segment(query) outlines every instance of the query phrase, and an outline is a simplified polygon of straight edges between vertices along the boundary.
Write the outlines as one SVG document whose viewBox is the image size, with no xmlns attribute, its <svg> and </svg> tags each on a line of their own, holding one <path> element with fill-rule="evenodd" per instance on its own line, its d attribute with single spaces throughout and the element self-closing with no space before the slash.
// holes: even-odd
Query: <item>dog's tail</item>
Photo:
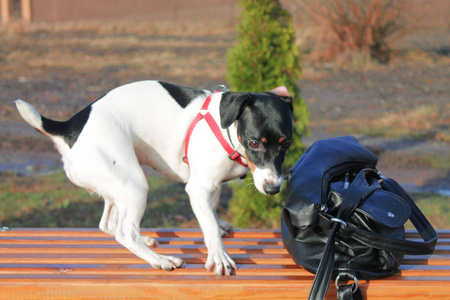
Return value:
<svg viewBox="0 0 450 300">
<path fill-rule="evenodd" d="M 64 143 L 68 145 L 71 148 L 77 140 L 79 135 L 80 134 L 90 115 L 92 105 L 89 105 L 66 121 L 55 121 L 47 118 L 39 114 L 33 106 L 22 100 L 16 100 L 15 103 L 20 113 L 24 120 L 41 133 L 47 136 L 54 138 L 53 140 L 58 144 L 60 139 L 54 139 L 57 137 L 63 138 Z"/>
<path fill-rule="evenodd" d="M 46 118 L 38 113 L 36 109 L 30 104 L 20 99 L 15 101 L 17 107 L 19 112 L 23 119 L 33 127 L 39 132 L 44 135 L 51 137 L 56 136 L 60 136 L 64 137 L 68 132 L 70 120 L 61 122 L 60 121 L 56 121 Z"/>
<path fill-rule="evenodd" d="M 19 112 L 23 119 L 38 131 L 43 134 L 48 136 L 52 135 L 43 128 L 45 128 L 44 124 L 45 120 L 49 120 L 47 119 L 42 117 L 36 110 L 33 106 L 26 102 L 22 100 L 16 100 L 15 103 Z"/>
</svg>

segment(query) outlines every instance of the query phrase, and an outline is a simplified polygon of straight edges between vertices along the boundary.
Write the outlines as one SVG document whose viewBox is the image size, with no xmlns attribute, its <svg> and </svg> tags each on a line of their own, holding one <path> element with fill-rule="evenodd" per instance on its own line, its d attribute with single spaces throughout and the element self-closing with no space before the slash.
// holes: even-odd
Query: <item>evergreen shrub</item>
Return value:
<svg viewBox="0 0 450 300">
<path fill-rule="evenodd" d="M 287 153 L 284 165 L 286 170 L 293 166 L 304 150 L 301 138 L 306 131 L 309 116 L 306 105 L 300 95 L 300 91 L 297 82 L 301 75 L 299 51 L 295 43 L 295 33 L 291 15 L 282 7 L 278 0 L 241 0 L 239 4 L 242 8 L 238 30 L 237 44 L 227 51 L 227 77 L 231 90 L 236 91 L 263 92 L 283 85 L 287 87 L 294 99 L 294 120 L 293 141 Z M 274 196 L 267 196 L 258 192 L 254 186 L 251 174 L 249 174 L 243 185 L 237 182 L 230 183 L 233 190 L 233 197 L 229 204 L 230 210 L 233 215 L 233 224 L 238 227 L 266 227 L 271 228 L 279 226 L 279 220 L 283 198 L 283 191 Z"/>
</svg>

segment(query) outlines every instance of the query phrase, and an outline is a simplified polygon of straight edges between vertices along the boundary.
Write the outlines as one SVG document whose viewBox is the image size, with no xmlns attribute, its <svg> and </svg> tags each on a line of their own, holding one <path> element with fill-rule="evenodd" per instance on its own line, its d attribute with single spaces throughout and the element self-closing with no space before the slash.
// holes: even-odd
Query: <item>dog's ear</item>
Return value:
<svg viewBox="0 0 450 300">
<path fill-rule="evenodd" d="M 251 93 L 245 92 L 226 92 L 222 94 L 222 98 L 220 104 L 220 109 L 221 125 L 223 129 L 227 128 L 236 120 L 240 118 L 242 114 L 245 109 L 251 102 L 253 98 Z"/>
<path fill-rule="evenodd" d="M 272 93 L 281 97 L 292 97 L 288 90 L 285 86 L 280 86 L 276 88 L 271 90 L 270 93 Z"/>
<path fill-rule="evenodd" d="M 290 93 L 286 87 L 284 86 L 280 86 L 276 88 L 271 90 L 269 93 L 279 96 L 283 101 L 289 104 L 290 104 L 291 111 L 293 111 L 293 99 Z"/>
</svg>

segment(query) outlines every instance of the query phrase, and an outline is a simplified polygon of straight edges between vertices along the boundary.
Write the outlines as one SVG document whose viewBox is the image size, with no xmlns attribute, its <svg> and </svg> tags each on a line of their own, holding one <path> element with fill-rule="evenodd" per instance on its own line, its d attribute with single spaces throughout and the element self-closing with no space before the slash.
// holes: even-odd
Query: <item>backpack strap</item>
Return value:
<svg viewBox="0 0 450 300">
<path fill-rule="evenodd" d="M 350 224 L 347 226 L 342 226 L 340 233 L 343 236 L 350 236 L 362 243 L 371 247 L 401 253 L 415 255 L 422 255 L 431 254 L 434 250 L 438 239 L 438 235 L 432 226 L 414 202 L 406 192 L 395 180 L 389 178 L 382 181 L 381 185 L 384 189 L 401 197 L 409 206 L 411 210 L 410 220 L 424 241 L 411 241 L 403 239 L 399 239 L 371 232 L 366 231 Z"/>
<path fill-rule="evenodd" d="M 429 254 L 433 252 L 439 236 L 414 202 L 399 184 L 392 179 L 384 179 L 381 183 L 381 187 L 400 196 L 411 207 L 411 213 L 410 220 L 423 238 L 424 242 L 410 241 L 402 239 L 398 239 L 370 232 L 360 229 L 353 225 L 345 222 L 347 218 L 360 203 L 364 199 L 373 192 L 373 185 L 370 184 L 366 176 L 376 174 L 376 178 L 380 178 L 375 169 L 363 169 L 356 177 L 349 187 L 344 196 L 344 199 L 338 211 L 336 218 L 331 218 L 334 222 L 322 259 L 318 267 L 316 274 L 309 296 L 308 300 L 319 299 L 324 299 L 331 279 L 334 265 L 334 252 L 335 238 L 338 231 L 340 236 L 349 236 L 371 247 L 390 251 L 416 255 Z M 337 292 L 340 299 L 357 299 L 358 293 L 352 293 L 352 298 L 347 297 L 349 295 L 348 288 L 343 286 L 343 290 Z M 346 298 L 342 298 L 346 294 Z"/>
<path fill-rule="evenodd" d="M 322 259 L 319 264 L 309 296 L 308 300 L 325 299 L 329 284 L 333 272 L 335 251 L 335 240 L 336 234 L 340 227 L 348 227 L 344 220 L 348 217 L 359 204 L 361 200 L 366 198 L 373 190 L 370 186 L 366 176 L 370 174 L 375 175 L 379 178 L 378 172 L 374 169 L 363 169 L 358 174 L 349 187 L 344 195 L 344 199 L 338 211 L 336 218 L 333 218 L 334 223 L 327 242 Z"/>
<path fill-rule="evenodd" d="M 394 193 L 398 195 L 408 203 L 411 208 L 411 215 L 410 219 L 413 224 L 418 231 L 421 236 L 429 245 L 429 249 L 428 254 L 435 250 L 434 249 L 438 239 L 438 235 L 432 226 L 427 219 L 407 193 L 396 181 L 390 178 L 387 178 L 381 182 L 382 187 L 389 191 Z"/>
</svg>

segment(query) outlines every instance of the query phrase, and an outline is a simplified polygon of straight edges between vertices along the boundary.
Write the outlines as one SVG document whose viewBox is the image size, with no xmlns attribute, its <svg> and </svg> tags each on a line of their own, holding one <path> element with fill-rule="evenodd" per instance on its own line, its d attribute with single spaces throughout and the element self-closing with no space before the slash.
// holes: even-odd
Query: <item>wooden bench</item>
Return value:
<svg viewBox="0 0 450 300">
<path fill-rule="evenodd" d="M 158 238 L 160 245 L 155 250 L 160 253 L 179 256 L 187 262 L 186 267 L 169 272 L 154 269 L 121 246 L 111 237 L 95 229 L 12 229 L 8 231 L 0 231 L 0 299 L 146 299 L 150 298 L 195 299 L 306 299 L 314 276 L 296 265 L 282 245 L 280 230 L 237 230 L 223 240 L 228 252 L 238 265 L 237 276 L 221 277 L 205 271 L 204 264 L 207 256 L 201 232 L 195 229 L 153 229 L 143 230 L 143 234 Z M 406 256 L 399 272 L 393 276 L 385 279 L 359 282 L 365 299 L 399 299 L 450 298 L 450 230 L 441 231 L 439 242 L 433 255 L 419 256 Z M 336 298 L 336 287 L 331 282 L 327 298 Z M 419 238 L 417 234 L 408 230 L 407 237 L 413 239 Z"/>
</svg>

